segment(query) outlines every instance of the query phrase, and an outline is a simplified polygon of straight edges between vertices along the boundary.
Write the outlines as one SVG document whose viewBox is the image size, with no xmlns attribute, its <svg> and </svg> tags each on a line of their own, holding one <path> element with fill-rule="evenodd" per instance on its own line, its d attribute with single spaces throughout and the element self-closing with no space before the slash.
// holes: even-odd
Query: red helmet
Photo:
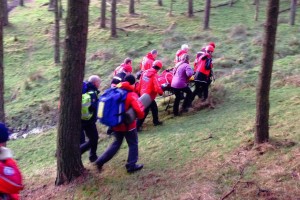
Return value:
<svg viewBox="0 0 300 200">
<path fill-rule="evenodd" d="M 214 52 L 214 47 L 210 45 L 205 48 L 206 52 Z"/>
<path fill-rule="evenodd" d="M 157 60 L 153 62 L 153 67 L 156 66 L 160 68 L 161 69 L 163 65 L 161 60 Z"/>
<path fill-rule="evenodd" d="M 210 42 L 209 45 L 213 47 L 214 49 L 215 47 L 215 43 L 214 42 Z"/>
</svg>

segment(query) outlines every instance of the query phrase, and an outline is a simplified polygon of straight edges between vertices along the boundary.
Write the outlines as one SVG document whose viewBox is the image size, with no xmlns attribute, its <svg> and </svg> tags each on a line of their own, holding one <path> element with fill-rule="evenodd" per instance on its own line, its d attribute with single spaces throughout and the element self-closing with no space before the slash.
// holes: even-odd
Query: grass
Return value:
<svg viewBox="0 0 300 200">
<path fill-rule="evenodd" d="M 155 1 L 142 2 L 136 5 L 137 16 L 128 16 L 126 2 L 118 1 L 118 28 L 136 23 L 140 25 L 118 32 L 119 37 L 115 39 L 109 37 L 109 29 L 99 29 L 99 1 L 91 1 L 90 10 L 89 34 L 85 78 L 92 74 L 99 74 L 103 80 L 103 88 L 108 85 L 110 72 L 128 56 L 132 57 L 136 71 L 141 57 L 155 47 L 166 68 L 171 66 L 175 53 L 183 43 L 189 43 L 192 56 L 205 44 L 214 40 L 217 46 L 214 56 L 217 80 L 211 89 L 212 99 L 216 108 L 197 108 L 199 102 L 195 103 L 196 110 L 178 118 L 174 118 L 160 106 L 160 114 L 165 123 L 159 127 L 154 127 L 146 120 L 146 130 L 139 135 L 139 144 L 140 162 L 145 164 L 145 168 L 139 173 L 128 175 L 124 167 L 127 156 L 127 144 L 123 145 L 116 157 L 106 164 L 102 173 L 98 173 L 93 165 L 88 162 L 88 154 L 83 155 L 83 162 L 87 170 L 85 175 L 69 185 L 54 188 L 56 169 L 56 161 L 54 156 L 56 143 L 56 129 L 41 134 L 10 142 L 7 145 L 14 150 L 16 158 L 22 170 L 26 187 L 22 194 L 23 199 L 191 199 L 219 199 L 231 190 L 238 180 L 242 181 L 228 199 L 292 199 L 300 197 L 299 190 L 300 167 L 299 156 L 300 127 L 299 123 L 300 109 L 299 82 L 300 72 L 299 41 L 299 28 L 280 23 L 278 27 L 276 50 L 270 97 L 270 143 L 259 146 L 253 146 L 255 118 L 255 90 L 259 70 L 265 9 L 261 9 L 259 21 L 254 23 L 254 7 L 249 1 L 241 0 L 232 6 L 211 9 L 210 31 L 201 31 L 203 13 L 196 13 L 193 18 L 188 19 L 183 14 L 187 8 L 185 1 L 177 0 L 174 5 L 173 17 L 167 16 L 170 1 L 164 1 L 164 7 L 157 6 Z M 57 118 L 57 103 L 59 91 L 61 65 L 55 65 L 53 61 L 53 13 L 47 11 L 47 7 L 39 7 L 45 0 L 37 0 L 26 4 L 25 8 L 18 7 L 10 13 L 10 26 L 5 29 L 5 104 L 8 124 L 16 130 L 36 127 L 48 124 L 55 125 Z M 99 126 L 101 138 L 98 148 L 98 154 L 102 153 L 112 140 L 104 134 L 104 127 Z M 203 8 L 203 2 L 195 2 L 194 9 L 198 10 Z M 288 19 L 288 12 L 280 14 L 281 19 Z M 283 0 L 281 8 L 288 7 L 289 3 Z M 24 16 L 31 23 L 24 23 Z M 225 1 L 214 1 L 214 5 Z M 267 1 L 261 1 L 263 6 Z M 298 15 L 296 21 L 300 19 Z"/>
</svg>

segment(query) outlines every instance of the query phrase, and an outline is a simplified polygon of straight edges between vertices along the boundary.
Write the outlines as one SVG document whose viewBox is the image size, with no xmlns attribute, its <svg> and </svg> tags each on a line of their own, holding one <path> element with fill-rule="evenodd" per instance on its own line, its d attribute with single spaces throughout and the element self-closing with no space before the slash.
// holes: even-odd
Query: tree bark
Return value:
<svg viewBox="0 0 300 200">
<path fill-rule="evenodd" d="M 256 22 L 257 20 L 258 22 L 259 10 L 259 5 L 260 1 L 259 0 L 255 0 L 255 17 L 254 17 Z"/>
<path fill-rule="evenodd" d="M 20 6 L 24 6 L 24 0 L 19 0 L 19 4 Z"/>
<path fill-rule="evenodd" d="M 210 11 L 211 0 L 206 0 L 205 8 L 204 17 L 204 24 L 203 29 L 205 30 L 209 29 L 209 25 Z"/>
<path fill-rule="evenodd" d="M 88 10 L 89 0 L 68 0 L 66 24 L 65 49 L 64 51 L 63 66 L 61 73 L 61 78 L 60 101 L 61 105 L 59 113 L 58 133 L 57 140 L 57 175 L 55 183 L 56 185 L 60 185 L 66 182 L 69 182 L 83 173 L 84 169 L 81 159 L 81 155 L 79 146 L 81 130 L 81 97 L 82 83 L 84 75 L 85 62 L 86 58 L 87 37 L 88 31 Z"/>
<path fill-rule="evenodd" d="M 291 26 L 295 25 L 296 10 L 297 8 L 297 0 L 291 0 L 290 7 L 290 25 L 293 25 Z"/>
<path fill-rule="evenodd" d="M 188 17 L 193 17 L 193 0 L 188 0 Z"/>
<path fill-rule="evenodd" d="M 105 28 L 106 26 L 106 0 L 102 0 L 101 3 L 101 17 L 100 24 L 100 28 Z"/>
<path fill-rule="evenodd" d="M 116 1 L 118 0 L 112 0 L 111 7 L 111 37 L 117 38 L 115 37 L 117 37 L 116 24 Z"/>
<path fill-rule="evenodd" d="M 134 14 L 135 13 L 134 2 L 135 4 L 134 0 L 130 0 L 129 7 L 129 14 Z"/>
<path fill-rule="evenodd" d="M 54 4 L 55 10 L 55 37 L 54 54 L 54 60 L 56 64 L 59 63 L 60 63 L 60 25 L 59 21 L 60 21 L 59 11 L 58 0 L 53 1 L 56 3 Z"/>
<path fill-rule="evenodd" d="M 5 123 L 5 118 L 4 101 L 4 71 L 3 54 L 4 56 L 3 49 L 3 17 L 4 5 L 4 1 L 0 1 L 0 122 Z"/>
<path fill-rule="evenodd" d="M 158 4 L 159 6 L 163 6 L 163 4 L 162 0 L 158 0 Z"/>
<path fill-rule="evenodd" d="M 49 0 L 48 11 L 54 11 L 55 9 L 55 5 L 54 7 L 55 1 L 56 0 Z"/>
<path fill-rule="evenodd" d="M 3 5 L 2 9 L 3 9 L 2 17 L 3 15 L 2 20 L 3 18 L 2 24 L 3 22 L 3 26 L 7 26 L 9 24 L 8 15 L 8 5 L 7 0 L 2 0 Z"/>
<path fill-rule="evenodd" d="M 270 87 L 274 55 L 275 42 L 276 38 L 277 22 L 279 10 L 279 0 L 269 0 L 268 2 L 267 19 L 265 27 L 265 34 L 263 48 L 262 60 L 261 71 L 259 77 L 257 88 L 256 97 L 256 122 L 255 143 L 263 143 L 268 141 L 269 137 L 269 99 Z"/>
</svg>

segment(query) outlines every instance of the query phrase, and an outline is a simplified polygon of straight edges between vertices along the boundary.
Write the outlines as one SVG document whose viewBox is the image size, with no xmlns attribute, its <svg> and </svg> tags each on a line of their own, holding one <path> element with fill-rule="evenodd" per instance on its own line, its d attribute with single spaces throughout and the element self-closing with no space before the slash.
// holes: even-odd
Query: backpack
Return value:
<svg viewBox="0 0 300 200">
<path fill-rule="evenodd" d="M 22 176 L 20 171 L 16 163 L 13 158 L 8 158 L 8 159 L 1 161 L 0 162 L 0 194 L 17 194 L 23 189 L 22 180 Z"/>
<path fill-rule="evenodd" d="M 107 126 L 112 127 L 116 126 L 122 123 L 125 117 L 125 102 L 127 95 L 128 91 L 119 88 L 113 87 L 115 88 L 110 88 L 105 91 L 104 94 L 99 97 L 98 109 L 97 116 L 100 122 L 101 123 Z"/>
<path fill-rule="evenodd" d="M 94 92 L 92 91 L 88 91 L 90 92 L 87 92 L 83 94 L 82 93 L 82 98 L 81 115 L 81 119 L 84 120 L 90 120 L 92 118 L 93 114 L 93 112 L 90 112 L 91 100 L 92 102 L 91 96 Z"/>
</svg>

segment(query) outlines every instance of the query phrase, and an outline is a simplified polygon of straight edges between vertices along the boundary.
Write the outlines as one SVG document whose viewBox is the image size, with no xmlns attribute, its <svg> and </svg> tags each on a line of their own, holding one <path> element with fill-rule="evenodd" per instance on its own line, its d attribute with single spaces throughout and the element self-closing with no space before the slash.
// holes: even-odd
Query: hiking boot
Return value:
<svg viewBox="0 0 300 200">
<path fill-rule="evenodd" d="M 99 164 L 96 164 L 96 169 L 97 167 L 98 172 L 101 172 L 103 168 L 102 169 L 103 165 Z"/>
<path fill-rule="evenodd" d="M 162 121 L 158 121 L 154 123 L 153 122 L 154 126 L 158 126 L 163 124 L 163 122 Z"/>
<path fill-rule="evenodd" d="M 132 167 L 127 168 L 127 172 L 129 173 L 133 173 L 142 169 L 143 168 L 143 164 L 136 164 Z"/>
<path fill-rule="evenodd" d="M 206 98 L 202 98 L 201 101 L 202 102 L 206 102 L 207 99 Z"/>
<path fill-rule="evenodd" d="M 97 159 L 98 158 L 97 155 L 93 155 L 95 156 L 90 156 L 89 159 L 91 163 L 95 162 Z"/>
<path fill-rule="evenodd" d="M 142 130 L 142 127 L 138 127 L 137 130 L 137 132 L 142 132 L 143 128 Z"/>
</svg>

